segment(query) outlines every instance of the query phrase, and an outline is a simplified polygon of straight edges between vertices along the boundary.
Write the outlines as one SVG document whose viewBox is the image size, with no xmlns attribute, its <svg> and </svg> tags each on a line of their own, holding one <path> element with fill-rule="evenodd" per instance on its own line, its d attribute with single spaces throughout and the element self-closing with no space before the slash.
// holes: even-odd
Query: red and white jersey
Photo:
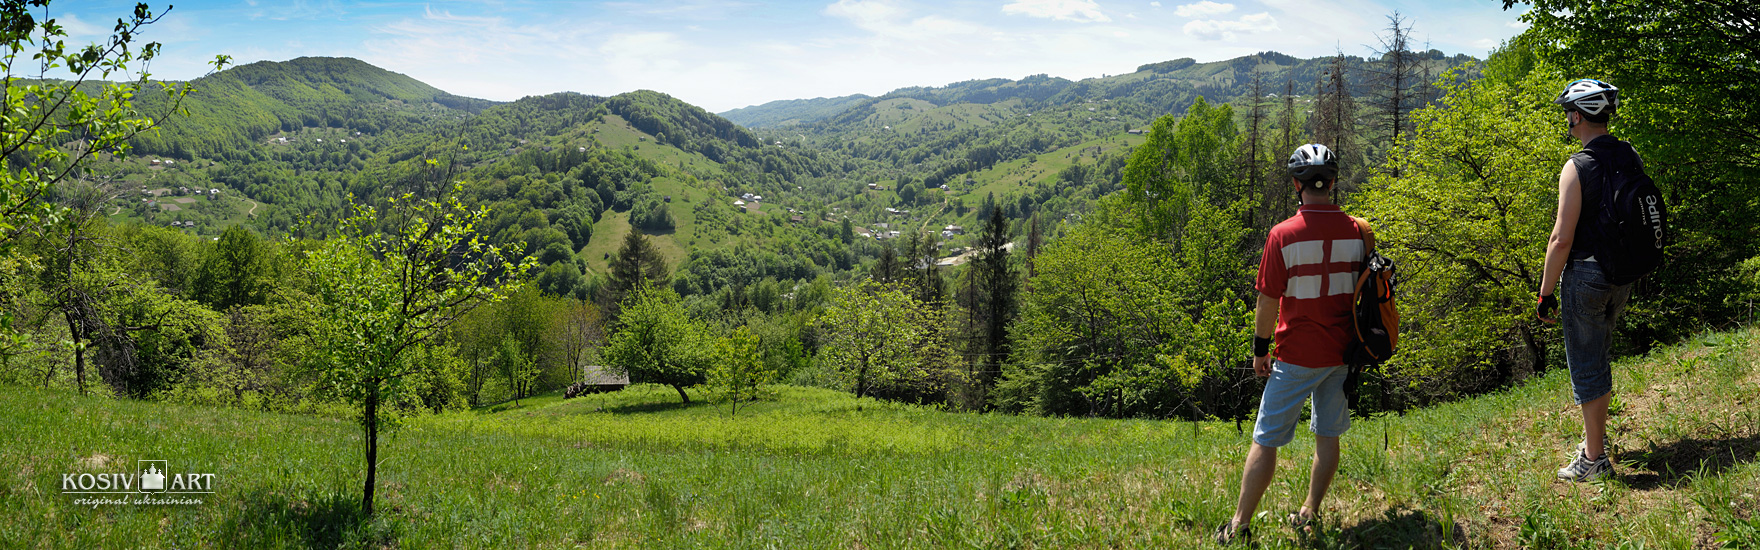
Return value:
<svg viewBox="0 0 1760 550">
<path fill-rule="evenodd" d="M 1345 349 L 1349 341 L 1352 302 L 1356 280 L 1365 260 L 1365 243 L 1355 221 L 1335 205 L 1303 205 L 1295 216 L 1275 226 L 1269 233 L 1255 285 L 1260 293 L 1279 300 L 1279 316 L 1275 335 L 1277 360 L 1313 369 L 1343 365 Z"/>
</svg>

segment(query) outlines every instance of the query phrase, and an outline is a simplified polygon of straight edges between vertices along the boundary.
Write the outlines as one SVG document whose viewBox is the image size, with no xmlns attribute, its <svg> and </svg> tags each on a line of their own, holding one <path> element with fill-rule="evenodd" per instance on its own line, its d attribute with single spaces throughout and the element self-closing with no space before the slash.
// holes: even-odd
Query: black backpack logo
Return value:
<svg viewBox="0 0 1760 550">
<path fill-rule="evenodd" d="M 1618 146 L 1610 148 L 1584 148 L 1586 152 L 1596 159 L 1602 176 L 1599 195 L 1601 208 L 1595 214 L 1595 232 L 1590 248 L 1612 285 L 1629 284 L 1654 271 L 1663 262 L 1668 213 L 1666 204 L 1658 187 L 1644 171 L 1635 151 L 1626 142 L 1618 142 Z"/>
</svg>

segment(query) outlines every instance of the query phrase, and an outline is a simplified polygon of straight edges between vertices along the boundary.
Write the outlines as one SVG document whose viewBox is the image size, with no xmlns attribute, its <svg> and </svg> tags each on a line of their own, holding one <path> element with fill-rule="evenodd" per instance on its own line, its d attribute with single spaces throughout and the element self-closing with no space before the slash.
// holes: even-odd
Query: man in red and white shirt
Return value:
<svg viewBox="0 0 1760 550">
<path fill-rule="evenodd" d="M 1291 183 L 1299 188 L 1302 204 L 1296 215 L 1274 227 L 1268 235 L 1256 283 L 1259 294 L 1255 319 L 1254 371 L 1258 377 L 1268 377 L 1243 474 L 1241 492 L 1234 517 L 1217 528 L 1217 542 L 1228 543 L 1248 533 L 1251 519 L 1274 475 L 1278 448 L 1290 442 L 1304 402 L 1313 397 L 1311 428 L 1317 441 L 1308 494 L 1301 509 L 1287 518 L 1291 526 L 1303 530 L 1311 525 L 1338 468 L 1340 436 L 1348 429 L 1350 421 L 1343 385 L 1349 370 L 1344 364 L 1355 284 L 1374 239 L 1366 224 L 1346 214 L 1331 201 L 1330 192 L 1336 180 L 1337 157 L 1323 145 L 1307 144 L 1297 149 L 1290 158 Z M 1268 354 L 1273 334 L 1276 345 L 1275 360 Z"/>
</svg>

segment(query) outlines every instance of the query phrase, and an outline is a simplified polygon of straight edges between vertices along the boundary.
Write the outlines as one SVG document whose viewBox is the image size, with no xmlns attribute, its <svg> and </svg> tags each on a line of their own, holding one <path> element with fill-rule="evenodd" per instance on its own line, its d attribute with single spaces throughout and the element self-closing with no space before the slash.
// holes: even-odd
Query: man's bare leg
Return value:
<svg viewBox="0 0 1760 550">
<path fill-rule="evenodd" d="M 1276 469 L 1277 448 L 1263 446 L 1254 441 L 1251 446 L 1243 470 L 1241 488 L 1236 513 L 1232 519 L 1233 530 L 1249 524 L 1251 518 L 1272 481 Z"/>
<path fill-rule="evenodd" d="M 1316 449 L 1311 472 L 1310 485 L 1307 498 L 1304 502 L 1302 512 L 1304 516 L 1310 518 L 1317 517 L 1317 513 L 1338 469 L 1340 458 L 1339 438 L 1316 436 Z"/>
</svg>

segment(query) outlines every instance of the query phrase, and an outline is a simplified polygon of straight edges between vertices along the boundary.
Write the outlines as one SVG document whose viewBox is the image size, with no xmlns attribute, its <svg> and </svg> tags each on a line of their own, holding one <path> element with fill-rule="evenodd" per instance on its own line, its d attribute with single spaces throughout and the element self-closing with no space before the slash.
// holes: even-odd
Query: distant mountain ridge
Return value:
<svg viewBox="0 0 1760 550">
<path fill-rule="evenodd" d="M 772 101 L 763 104 L 734 109 L 718 114 L 724 118 L 749 128 L 780 127 L 815 122 L 842 112 L 857 103 L 873 97 L 863 94 L 838 97 Z"/>
<path fill-rule="evenodd" d="M 937 87 L 909 86 L 875 97 L 861 95 L 797 100 L 781 100 L 720 113 L 725 118 L 752 129 L 825 124 L 836 126 L 866 119 L 875 106 L 890 100 L 904 98 L 926 101 L 938 107 L 962 103 L 989 105 L 1014 100 L 1027 110 L 1105 99 L 1134 99 L 1161 114 L 1181 110 L 1198 94 L 1213 102 L 1228 102 L 1249 93 L 1253 73 L 1258 73 L 1267 90 L 1280 94 L 1290 82 L 1299 96 L 1311 91 L 1323 68 L 1333 62 L 1333 56 L 1304 59 L 1269 51 L 1227 60 L 1203 63 L 1185 58 L 1141 65 L 1132 73 L 1076 81 L 1042 74 L 1015 80 L 1000 78 L 963 81 Z M 1450 57 L 1437 50 L 1416 53 L 1419 61 L 1436 66 L 1432 79 L 1442 70 L 1474 59 L 1461 53 Z M 1354 86 L 1365 86 L 1368 60 L 1357 56 L 1345 56 L 1347 80 Z"/>
</svg>

